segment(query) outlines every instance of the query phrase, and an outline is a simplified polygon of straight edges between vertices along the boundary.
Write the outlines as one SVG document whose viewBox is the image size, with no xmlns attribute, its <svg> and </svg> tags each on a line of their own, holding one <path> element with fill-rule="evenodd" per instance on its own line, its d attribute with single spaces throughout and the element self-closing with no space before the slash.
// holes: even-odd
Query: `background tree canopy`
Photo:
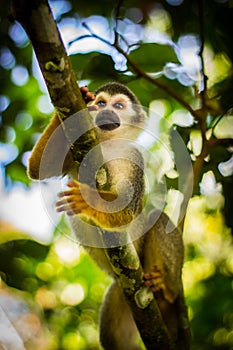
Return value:
<svg viewBox="0 0 233 350">
<path fill-rule="evenodd" d="M 122 82 L 133 90 L 147 110 L 152 120 L 148 127 L 156 137 L 147 146 L 154 160 L 148 170 L 147 180 L 154 188 L 150 206 L 163 208 L 177 224 L 186 189 L 192 190 L 192 181 L 187 184 L 188 175 L 185 171 L 183 155 L 177 145 L 176 132 L 182 137 L 183 147 L 188 152 L 193 163 L 194 190 L 190 199 L 184 224 L 184 238 L 186 253 L 183 276 L 193 338 L 192 349 L 233 349 L 233 307 L 232 292 L 233 254 L 231 233 L 233 226 L 232 206 L 233 198 L 233 111 L 233 76 L 232 67 L 233 49 L 232 34 L 233 6 L 231 1 L 132 1 L 128 0 L 115 2 L 115 8 L 110 0 L 81 2 L 56 0 L 49 2 L 68 52 L 80 86 L 87 84 L 91 92 L 103 83 L 114 80 Z M 5 343 L 11 349 L 16 349 L 14 341 L 23 341 L 26 349 L 99 349 L 97 332 L 98 312 L 104 292 L 110 281 L 69 237 L 69 232 L 64 219 L 51 214 L 57 183 L 41 185 L 31 184 L 26 174 L 26 167 L 28 156 L 37 138 L 48 122 L 48 116 L 54 112 L 28 38 L 19 23 L 11 21 L 12 15 L 8 2 L 4 0 L 1 11 L 0 78 L 0 123 L 1 200 L 0 215 L 0 270 L 2 285 L 0 292 L 0 317 L 1 327 L 10 321 Z M 41 206 L 40 192 L 43 197 L 43 204 L 49 214 L 50 220 Z"/>
</svg>

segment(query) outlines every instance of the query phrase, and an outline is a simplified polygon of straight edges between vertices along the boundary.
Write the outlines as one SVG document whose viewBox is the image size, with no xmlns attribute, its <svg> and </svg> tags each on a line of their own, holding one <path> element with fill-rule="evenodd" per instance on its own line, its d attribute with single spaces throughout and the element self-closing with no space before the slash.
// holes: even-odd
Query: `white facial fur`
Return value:
<svg viewBox="0 0 233 350">
<path fill-rule="evenodd" d="M 120 126 L 112 130 L 104 130 L 98 127 L 97 126 L 97 130 L 99 137 L 100 141 L 104 141 L 113 139 L 118 138 L 127 138 L 134 141 L 141 131 L 144 125 L 144 118 L 140 118 L 140 122 L 135 123 L 135 116 L 137 112 L 133 108 L 132 102 L 127 95 L 121 94 L 117 94 L 112 96 L 107 93 L 102 91 L 97 95 L 95 101 L 91 104 L 96 106 L 97 110 L 91 111 L 91 116 L 92 114 L 94 122 L 99 112 L 103 110 L 107 110 L 112 111 L 116 113 L 120 120 Z"/>
</svg>

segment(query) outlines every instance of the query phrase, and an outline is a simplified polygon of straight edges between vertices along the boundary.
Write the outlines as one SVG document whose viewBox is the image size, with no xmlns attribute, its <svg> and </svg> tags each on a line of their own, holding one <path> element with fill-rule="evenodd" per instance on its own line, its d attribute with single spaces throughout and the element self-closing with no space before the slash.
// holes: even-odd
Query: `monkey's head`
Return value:
<svg viewBox="0 0 233 350">
<path fill-rule="evenodd" d="M 128 88 L 121 84 L 113 82 L 114 83 L 108 83 L 100 87 L 96 92 L 96 98 L 92 104 L 94 107 L 91 113 L 93 116 L 95 125 L 96 125 L 100 140 L 101 141 L 117 138 L 124 138 L 135 139 L 142 130 L 145 120 L 145 113 L 141 105 L 136 97 Z"/>
</svg>

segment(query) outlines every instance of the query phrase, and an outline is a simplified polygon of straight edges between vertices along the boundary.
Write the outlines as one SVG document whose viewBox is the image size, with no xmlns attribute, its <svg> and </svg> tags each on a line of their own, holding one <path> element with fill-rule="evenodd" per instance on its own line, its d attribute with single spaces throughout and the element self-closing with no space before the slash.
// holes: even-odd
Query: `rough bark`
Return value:
<svg viewBox="0 0 233 350">
<path fill-rule="evenodd" d="M 83 99 L 73 70 L 62 41 L 61 37 L 47 1 L 45 0 L 13 0 L 13 5 L 14 17 L 24 28 L 31 41 L 34 50 L 42 73 L 46 83 L 51 100 L 56 110 L 61 121 L 63 121 L 77 112 L 83 110 L 83 118 L 79 119 L 77 127 L 81 130 L 88 130 L 81 138 L 71 145 L 71 149 L 74 160 L 80 163 L 83 157 L 92 147 L 98 143 L 97 136 L 93 127 L 91 119 L 86 109 L 86 105 Z M 73 132 L 72 128 L 66 127 L 65 131 L 68 141 Z"/>
</svg>

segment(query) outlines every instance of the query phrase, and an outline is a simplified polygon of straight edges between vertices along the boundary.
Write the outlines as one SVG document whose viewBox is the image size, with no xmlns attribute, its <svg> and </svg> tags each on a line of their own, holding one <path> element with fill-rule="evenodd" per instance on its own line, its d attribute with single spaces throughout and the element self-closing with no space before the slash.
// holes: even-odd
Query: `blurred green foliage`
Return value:
<svg viewBox="0 0 233 350">
<path fill-rule="evenodd" d="M 1 279 L 10 287 L 25 292 L 23 299 L 32 301 L 37 304 L 42 315 L 40 321 L 43 327 L 47 327 L 43 336 L 47 340 L 44 344 L 44 349 L 99 349 L 98 344 L 98 315 L 104 292 L 109 284 L 110 280 L 104 273 L 100 271 L 90 258 L 84 252 L 80 252 L 78 246 L 66 238 L 61 238 L 50 246 L 46 246 L 30 240 L 23 240 L 11 241 L 1 245 L 0 250 Z M 32 343 L 28 348 L 35 349 L 35 345 L 31 339 Z M 10 312 L 14 312 L 9 303 L 8 307 Z M 23 322 L 18 326 L 23 328 Z M 67 254 L 63 255 L 65 249 Z M 18 314 L 23 313 L 21 309 Z"/>
<path fill-rule="evenodd" d="M 27 349 L 43 348 L 51 350 L 98 349 L 98 316 L 101 303 L 110 280 L 75 243 L 59 234 L 57 227 L 52 243 L 46 245 L 25 237 L 9 228 L 0 226 L 2 238 L 0 248 L 0 274 L 2 282 L 0 297 L 1 303 L 2 291 L 21 299 L 28 305 L 27 315 L 36 315 L 38 344 L 30 337 L 24 342 Z M 185 227 L 184 237 L 186 249 L 186 259 L 184 267 L 184 281 L 193 337 L 192 350 L 233 350 L 233 301 L 232 297 L 233 253 L 230 230 L 233 226 L 232 206 L 233 200 L 233 185 L 232 172 L 228 171 L 225 175 L 219 171 L 219 164 L 230 161 L 232 154 L 232 143 L 226 142 L 212 147 L 200 171 L 198 182 L 202 179 L 204 174 L 214 174 L 215 181 L 210 189 L 200 193 L 199 185 L 189 207 Z M 29 41 L 19 24 L 10 22 L 8 18 L 10 11 L 9 5 L 5 0 L 1 10 L 0 30 L 1 34 L 0 55 L 0 154 L 2 183 L 8 185 L 16 182 L 31 186 L 26 173 L 26 159 L 38 136 L 47 124 L 52 110 L 45 86 L 39 74 Z M 181 57 L 182 38 L 187 41 L 183 49 L 192 49 L 199 40 L 199 19 L 196 1 L 180 1 L 179 6 L 174 6 L 174 1 L 149 1 L 145 2 L 125 0 L 119 14 L 121 43 L 131 59 L 143 70 L 173 90 L 195 109 L 201 104 L 196 95 L 201 86 L 200 71 L 190 71 L 190 67 Z M 118 80 L 133 90 L 143 105 L 150 109 L 151 100 L 164 109 L 159 124 L 161 135 L 168 133 L 165 121 L 175 124 L 193 160 L 197 157 L 194 145 L 200 133 L 200 125 L 196 122 L 185 125 L 174 122 L 174 112 L 185 115 L 184 122 L 188 117 L 186 109 L 165 91 L 135 73 L 132 67 L 126 65 L 125 59 L 114 51 L 102 47 L 101 34 L 92 50 L 87 44 L 90 38 L 78 38 L 84 34 L 91 36 L 91 31 L 82 32 L 82 22 L 87 23 L 94 33 L 96 28 L 88 17 L 95 15 L 104 16 L 96 18 L 96 22 L 106 17 L 109 32 L 113 33 L 112 2 L 106 0 L 99 2 L 91 0 L 84 2 L 54 0 L 50 2 L 61 31 L 69 31 L 72 24 L 80 29 L 72 44 L 66 42 L 77 79 L 87 84 L 92 92 L 101 84 L 111 80 Z M 232 29 L 232 1 L 204 1 L 205 52 L 204 51 L 210 108 L 207 120 L 208 132 L 216 134 L 216 139 L 232 137 L 232 119 L 233 84 L 232 63 L 233 52 Z M 177 189 L 177 178 L 168 177 L 168 186 Z M 161 157 L 160 145 L 153 145 L 152 149 L 156 157 Z M 26 305 L 17 308 L 19 314 L 25 315 Z M 158 40 L 149 38 L 149 33 L 155 33 Z M 193 54 L 187 62 L 192 64 Z M 3 187 L 1 194 L 7 196 Z M 106 40 L 112 43 L 111 35 Z M 23 317 L 19 328 L 24 325 Z M 8 221 L 8 216 L 4 217 L 0 218 Z"/>
</svg>

